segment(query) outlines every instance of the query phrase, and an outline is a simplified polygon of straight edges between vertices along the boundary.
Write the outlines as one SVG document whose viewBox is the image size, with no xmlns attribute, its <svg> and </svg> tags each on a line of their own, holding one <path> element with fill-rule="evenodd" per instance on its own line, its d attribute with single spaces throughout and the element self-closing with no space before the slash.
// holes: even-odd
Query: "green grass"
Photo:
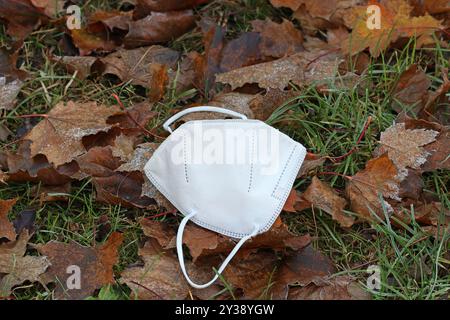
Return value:
<svg viewBox="0 0 450 320">
<path fill-rule="evenodd" d="M 330 94 L 323 96 L 312 87 L 300 89 L 297 96 L 276 110 L 268 122 L 303 143 L 311 153 L 338 157 L 353 148 L 369 115 L 373 120 L 357 151 L 325 170 L 351 176 L 363 168 L 377 145 L 379 134 L 392 124 L 396 116 L 390 107 L 392 101 L 390 91 L 400 73 L 416 62 L 429 73 L 434 90 L 441 82 L 440 69 L 449 67 L 450 50 L 439 47 L 428 49 L 416 49 L 412 39 L 403 49 L 394 51 L 371 62 L 365 78 L 371 85 L 367 88 L 342 89 L 332 86 Z M 441 239 L 429 238 L 415 222 L 404 228 L 396 228 L 385 222 L 372 226 L 364 224 L 344 230 L 325 213 L 317 209 L 295 214 L 282 214 L 291 231 L 302 233 L 309 232 L 313 237 L 314 246 L 333 260 L 341 274 L 355 275 L 364 285 L 368 275 L 365 270 L 371 265 L 377 265 L 381 268 L 382 290 L 372 292 L 375 299 L 444 299 L 450 296 L 450 276 L 449 235 L 445 234 Z M 120 250 L 120 260 L 115 270 L 118 274 L 128 265 L 139 260 L 137 251 L 143 237 L 137 221 L 142 217 L 151 215 L 156 212 L 100 204 L 94 200 L 94 188 L 88 179 L 75 183 L 67 203 L 46 203 L 41 206 L 32 192 L 33 183 L 0 185 L 0 199 L 18 197 L 19 201 L 13 209 L 11 218 L 24 209 L 31 206 L 37 207 L 37 231 L 32 239 L 33 243 L 44 243 L 51 240 L 66 242 L 73 241 L 90 246 L 95 243 L 95 228 L 100 216 L 107 215 L 114 231 L 124 232 L 125 240 Z M 62 34 L 49 25 L 36 31 L 27 38 L 20 55 L 20 66 L 30 74 L 19 96 L 17 107 L 6 114 L 3 120 L 13 132 L 24 125 L 24 120 L 15 117 L 22 114 L 47 113 L 58 101 L 77 100 L 93 100 L 110 105 L 115 103 L 112 93 L 118 94 L 126 106 L 146 99 L 144 91 L 127 83 L 118 85 L 114 81 L 103 78 L 95 78 L 79 81 L 46 57 L 50 47 L 58 54 L 57 41 Z M 227 21 L 229 25 L 228 36 L 235 37 L 241 32 L 249 30 L 250 20 L 270 18 L 278 21 L 288 15 L 285 11 L 275 9 L 266 1 L 247 0 L 243 1 L 223 1 L 203 6 L 197 12 L 218 21 Z M 450 204 L 447 188 L 450 176 L 448 170 L 424 174 L 425 191 L 438 198 L 448 208 Z M 199 92 L 192 91 L 177 95 L 170 89 L 165 98 L 154 106 L 160 114 L 148 127 L 159 127 L 171 109 L 179 105 L 183 95 L 202 100 Z M 199 32 L 190 32 L 169 44 L 172 48 L 186 53 L 193 50 L 204 50 Z M 15 299 L 51 299 L 51 291 L 39 285 L 25 284 L 13 292 Z M 130 290 L 124 285 L 117 284 L 102 289 L 93 299 L 129 299 Z M 109 10 L 118 7 L 120 1 L 87 1 L 83 9 L 91 12 L 98 8 Z M 320 176 L 321 180 L 327 181 L 334 189 L 343 190 L 346 182 L 341 176 Z M 296 181 L 295 187 L 302 192 L 309 184 L 311 176 Z M 0 26 L 0 46 L 7 46 L 8 38 Z M 431 61 L 436 65 L 428 69 Z M 233 292 L 227 285 L 225 290 Z"/>
</svg>

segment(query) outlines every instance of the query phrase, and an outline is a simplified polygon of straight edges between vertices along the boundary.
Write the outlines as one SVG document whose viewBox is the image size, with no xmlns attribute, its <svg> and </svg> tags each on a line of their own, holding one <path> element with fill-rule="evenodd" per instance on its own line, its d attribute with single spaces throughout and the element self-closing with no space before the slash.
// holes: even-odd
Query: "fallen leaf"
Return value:
<svg viewBox="0 0 450 320">
<path fill-rule="evenodd" d="M 334 76 L 336 72 L 340 59 L 335 55 L 325 52 L 320 51 L 318 52 L 304 52 L 298 53 L 289 57 L 280 59 L 270 62 L 263 63 L 241 68 L 217 75 L 215 80 L 222 83 L 230 84 L 233 90 L 247 84 L 255 83 L 260 87 L 266 89 L 272 88 L 282 90 L 288 86 L 290 81 L 299 86 L 305 86 L 317 81 L 323 81 Z"/>
<path fill-rule="evenodd" d="M 425 163 L 421 166 L 420 171 L 426 172 L 441 169 L 450 169 L 450 159 L 448 156 L 448 146 L 450 143 L 449 126 L 443 126 L 437 123 L 428 121 L 421 119 L 414 119 L 406 116 L 398 119 L 399 122 L 404 122 L 405 129 L 410 130 L 422 129 L 425 130 L 431 130 L 439 133 L 436 138 L 436 141 L 426 145 L 423 148 L 428 155 Z"/>
<path fill-rule="evenodd" d="M 155 204 L 154 200 L 144 196 L 141 196 L 142 192 L 142 186 L 144 182 L 143 173 L 139 171 L 121 172 L 116 171 L 122 163 L 119 158 L 113 156 L 111 146 L 93 147 L 85 154 L 77 158 L 76 160 L 80 167 L 80 172 L 84 173 L 81 177 L 91 176 L 94 185 L 96 189 L 96 199 L 101 202 L 118 205 L 119 204 L 129 207 L 134 207 L 145 208 Z"/>
<path fill-rule="evenodd" d="M 122 133 L 119 133 L 121 134 L 116 137 L 115 137 L 112 148 L 112 156 L 118 158 L 123 162 L 127 162 L 132 159 L 135 148 L 134 149 L 134 144 L 136 140 L 136 138 L 132 136 L 126 135 Z"/>
<path fill-rule="evenodd" d="M 434 142 L 439 132 L 433 130 L 419 129 L 406 129 L 404 123 L 397 123 L 382 132 L 380 138 L 380 147 L 375 150 L 375 155 L 380 155 L 387 152 L 389 158 L 393 161 L 397 168 L 400 180 L 407 175 L 407 168 L 418 169 L 427 161 L 427 158 L 430 154 L 423 148 L 428 144 Z"/>
<path fill-rule="evenodd" d="M 185 299 L 191 296 L 191 292 L 195 296 L 199 296 L 205 299 L 219 292 L 218 286 L 213 285 L 205 289 L 198 290 L 191 287 L 185 280 L 180 268 L 176 255 L 170 251 L 164 251 L 150 240 L 145 243 L 144 247 L 139 249 L 139 254 L 142 258 L 144 262 L 144 266 L 135 266 L 126 268 L 121 275 L 121 282 L 127 284 L 132 290 L 132 296 L 144 300 L 176 300 Z M 187 260 L 186 265 L 187 272 L 194 281 L 200 283 L 205 283 L 213 277 L 212 265 L 204 264 L 201 266 L 195 266 Z"/>
<path fill-rule="evenodd" d="M 260 33 L 261 39 L 259 46 L 261 53 L 264 57 L 270 57 L 279 58 L 293 54 L 304 50 L 302 45 L 303 41 L 302 33 L 297 29 L 294 26 L 290 21 L 283 19 L 281 25 L 270 20 L 262 21 L 264 20 L 255 20 L 251 22 L 254 32 Z M 282 33 L 283 37 L 279 37 Z"/>
<path fill-rule="evenodd" d="M 174 229 L 166 223 L 159 221 L 143 218 L 139 221 L 145 236 L 155 239 L 163 249 L 170 249 L 175 248 L 176 244 L 175 237 L 176 239 L 176 234 Z"/>
<path fill-rule="evenodd" d="M 6 30 L 8 34 L 21 40 L 25 39 L 26 36 L 39 26 L 45 17 L 40 10 L 32 5 L 30 1 L 16 0 L 0 0 L 0 19 L 6 22 Z"/>
<path fill-rule="evenodd" d="M 326 160 L 326 157 L 318 157 L 311 159 L 305 158 L 304 162 L 303 162 L 301 167 L 297 176 L 297 178 L 307 176 L 311 174 L 314 170 L 322 166 Z"/>
<path fill-rule="evenodd" d="M 8 181 L 12 181 L 21 182 L 26 181 L 37 182 L 41 182 L 47 185 L 59 185 L 64 184 L 70 181 L 70 177 L 76 173 L 79 169 L 75 162 L 71 162 L 60 166 L 56 169 L 53 165 L 48 162 L 47 158 L 43 155 L 31 156 L 30 145 L 32 141 L 24 140 L 19 143 L 18 148 L 16 152 L 7 152 Z"/>
<path fill-rule="evenodd" d="M 53 56 L 52 59 L 62 65 L 65 66 L 66 70 L 72 74 L 76 73 L 77 78 L 82 80 L 92 75 L 93 69 L 94 64 L 98 61 L 98 57 L 84 56 Z"/>
<path fill-rule="evenodd" d="M 32 208 L 28 208 L 24 210 L 23 210 L 17 214 L 15 220 L 14 218 L 13 223 L 15 230 L 16 234 L 21 234 L 23 230 L 27 230 L 30 234 L 34 232 L 35 228 L 34 224 L 36 217 L 36 209 Z"/>
<path fill-rule="evenodd" d="M 299 21 L 305 31 L 310 34 L 313 34 L 319 30 L 329 29 L 339 27 L 343 22 L 343 16 L 347 15 L 349 9 L 361 4 L 366 4 L 367 0 L 352 0 L 348 1 L 336 0 L 327 0 L 319 2 L 312 0 L 271 0 L 272 5 L 276 7 L 287 7 L 294 11 L 293 17 Z"/>
<path fill-rule="evenodd" d="M 22 87 L 23 83 L 20 79 L 16 79 L 9 82 L 6 81 L 6 77 L 0 76 L 0 113 L 3 109 L 6 110 L 11 110 L 15 107 L 16 98 L 20 91 Z"/>
<path fill-rule="evenodd" d="M 448 149 L 449 144 L 450 146 L 450 133 L 449 127 L 444 127 L 437 137 L 435 142 L 431 143 L 424 147 L 425 151 L 430 154 L 425 163 L 421 168 L 424 171 L 431 171 L 439 169 L 450 169 L 450 159 Z"/>
<path fill-rule="evenodd" d="M 21 284 L 26 281 L 44 283 L 43 278 L 43 274 L 50 265 L 50 263 L 47 257 L 41 257 L 25 255 L 27 244 L 30 238 L 30 236 L 26 230 L 20 234 L 18 240 L 1 244 L 0 245 L 0 274 L 5 274 L 0 277 L 0 297 L 8 297 L 14 287 Z"/>
<path fill-rule="evenodd" d="M 289 292 L 289 286 L 294 285 L 306 286 L 313 282 L 328 276 L 334 273 L 335 269 L 330 259 L 314 249 L 311 244 L 305 248 L 297 251 L 293 254 L 285 258 L 283 262 L 274 277 L 274 282 L 272 290 L 272 299 L 286 299 Z"/>
<path fill-rule="evenodd" d="M 444 68 L 442 73 L 443 75 L 443 83 L 438 87 L 436 91 L 429 92 L 428 100 L 424 107 L 420 116 L 428 120 L 437 121 L 445 125 L 449 125 L 449 118 L 447 110 L 449 101 L 448 94 L 450 90 L 450 81 L 448 78 L 448 69 Z"/>
<path fill-rule="evenodd" d="M 401 74 L 393 90 L 393 99 L 392 108 L 398 112 L 404 111 L 408 114 L 410 113 L 417 114 L 425 105 L 428 99 L 428 89 L 431 83 L 428 77 L 422 70 L 418 69 L 417 65 L 413 64 Z"/>
<path fill-rule="evenodd" d="M 141 172 L 144 180 L 142 187 L 141 197 L 147 197 L 153 199 L 159 205 L 157 206 L 165 208 L 169 211 L 177 212 L 175 208 L 158 190 L 151 182 L 148 178 L 144 172 L 144 168 L 147 162 L 151 157 L 159 145 L 155 143 L 142 143 L 144 144 L 137 145 L 131 157 L 128 162 L 124 163 L 115 170 L 121 172 L 131 172 L 136 171 Z"/>
<path fill-rule="evenodd" d="M 380 2 L 373 1 L 368 3 L 376 5 L 380 8 L 382 22 L 379 29 L 369 29 L 367 25 L 368 14 L 367 11 L 367 5 L 353 7 L 351 12 L 347 17 L 346 22 L 347 26 L 353 28 L 352 32 L 348 40 L 342 43 L 342 50 L 346 53 L 355 54 L 368 48 L 372 56 L 377 57 L 387 48 L 389 44 L 402 37 L 407 38 L 417 36 L 417 46 L 421 48 L 421 45 L 433 42 L 432 34 L 443 27 L 440 22 L 427 14 L 423 16 L 415 17 L 410 16 L 412 8 L 406 0 L 383 0 Z"/>
<path fill-rule="evenodd" d="M 348 182 L 346 188 L 346 192 L 349 198 L 351 206 L 351 210 L 361 218 L 370 221 L 375 221 L 371 214 L 375 214 L 382 219 L 384 219 L 383 208 L 388 214 L 393 212 L 392 206 L 384 199 L 392 199 L 400 202 L 399 193 L 399 182 L 397 178 L 398 171 L 393 161 L 390 160 L 387 154 L 384 154 L 379 157 L 369 160 L 365 169 L 352 176 Z"/>
<path fill-rule="evenodd" d="M 82 142 L 82 138 L 88 135 L 92 135 L 102 131 L 107 131 L 112 127 L 105 122 L 109 116 L 116 114 L 121 111 L 117 106 L 107 107 L 103 105 L 98 105 L 94 102 L 80 103 L 70 101 L 66 104 L 62 102 L 51 109 L 47 117 L 34 127 L 24 138 L 31 141 L 30 150 L 31 157 L 41 154 L 45 155 L 50 163 L 57 166 L 70 162 L 76 157 L 86 152 Z M 97 116 L 92 117 L 93 113 Z"/>
<path fill-rule="evenodd" d="M 9 221 L 8 216 L 9 213 L 12 208 L 17 201 L 17 199 L 13 199 L 5 200 L 0 199 L 0 239 L 2 238 L 6 238 L 10 240 L 10 241 L 14 241 L 16 238 L 16 233 L 13 224 Z"/>
<path fill-rule="evenodd" d="M 261 251 L 256 253 L 252 253 L 244 259 L 233 259 L 224 271 L 223 275 L 227 283 L 231 285 L 235 289 L 241 289 L 243 293 L 240 299 L 267 299 L 265 297 L 270 290 L 273 273 L 274 273 L 279 262 L 277 255 L 273 252 L 267 252 Z"/>
<path fill-rule="evenodd" d="M 338 195 L 332 188 L 325 183 L 321 181 L 316 177 L 313 177 L 311 184 L 308 187 L 305 192 L 301 194 L 302 199 L 303 198 L 311 204 L 311 206 L 316 207 L 326 212 L 332 216 L 333 220 L 337 221 L 342 227 L 351 227 L 354 223 L 354 218 L 344 213 L 344 209 L 347 205 L 347 201 L 343 198 Z"/>
<path fill-rule="evenodd" d="M 131 48 L 167 42 L 175 39 L 182 35 L 194 27 L 195 23 L 195 18 L 192 10 L 184 10 L 180 11 L 160 12 L 153 12 L 140 20 L 134 21 L 129 23 L 129 30 L 123 40 L 123 42 L 126 48 Z"/>
<path fill-rule="evenodd" d="M 113 267 L 118 261 L 118 249 L 122 243 L 123 239 L 123 235 L 114 231 L 104 244 L 92 248 L 82 246 L 74 242 L 68 243 L 63 243 L 52 241 L 45 244 L 40 244 L 36 245 L 36 249 L 42 254 L 48 257 L 51 265 L 43 276 L 46 282 L 54 282 L 56 285 L 54 296 L 57 299 L 82 299 L 93 294 L 95 290 L 100 288 L 105 285 L 114 283 Z M 76 269 L 68 269 L 71 265 L 79 268 L 82 284 L 80 289 L 72 289 L 67 287 L 68 278 L 73 275 Z M 66 271 L 71 270 L 71 274 Z"/>
<path fill-rule="evenodd" d="M 124 82 L 130 81 L 130 83 L 148 88 L 151 88 L 151 84 L 154 83 L 153 78 L 158 76 L 158 69 L 152 69 L 152 66 L 157 65 L 163 65 L 169 68 L 175 68 L 180 55 L 179 53 L 171 49 L 156 45 L 148 47 L 143 47 L 131 50 L 121 49 L 100 59 L 103 66 L 102 74 L 112 74 L 117 76 Z"/>
<path fill-rule="evenodd" d="M 226 40 L 226 29 L 207 20 L 202 20 L 200 23 L 203 33 L 203 40 L 205 48 L 205 52 L 200 61 L 195 60 L 202 77 L 196 76 L 202 80 L 197 81 L 197 86 L 203 88 L 206 83 L 207 89 L 212 88 L 215 82 L 215 76 L 221 73 L 256 64 L 287 56 L 298 52 L 303 51 L 303 38 L 300 30 L 296 29 L 290 21 L 284 20 L 281 24 L 268 20 L 264 21 L 260 20 L 256 20 L 252 21 L 253 31 L 240 34 L 236 39 Z M 285 36 L 281 38 L 277 35 L 283 33 Z"/>
<path fill-rule="evenodd" d="M 292 189 L 283 207 L 282 211 L 291 212 L 296 212 L 296 210 L 294 206 L 298 199 L 298 195 L 296 190 L 294 189 Z"/>
<path fill-rule="evenodd" d="M 357 281 L 347 276 L 338 276 L 330 279 L 316 279 L 310 284 L 304 287 L 297 286 L 290 289 L 288 297 L 288 300 L 371 300 L 371 295 L 360 286 Z"/>
<path fill-rule="evenodd" d="M 63 12 L 63 10 L 65 2 L 64 0 L 31 0 L 31 3 L 36 7 L 42 10 L 48 17 L 52 18 L 56 18 L 59 14 Z"/>
<path fill-rule="evenodd" d="M 118 40 L 107 36 L 106 32 L 102 32 L 97 34 L 91 33 L 86 29 L 71 29 L 70 32 L 70 36 L 74 45 L 78 48 L 81 56 L 86 56 L 94 52 L 99 53 L 110 52 L 116 49 L 120 44 Z"/>
<path fill-rule="evenodd" d="M 262 121 L 266 121 L 272 115 L 274 111 L 288 102 L 298 95 L 299 93 L 293 90 L 284 91 L 284 90 L 273 89 L 269 89 L 263 94 L 258 94 L 249 102 L 249 107 L 252 112 L 254 118 Z"/>
<path fill-rule="evenodd" d="M 183 239 L 184 243 L 189 249 L 194 262 L 199 258 L 212 255 L 216 255 L 220 253 L 228 254 L 232 250 L 236 243 L 229 238 L 212 231 L 202 228 L 192 224 L 188 224 L 185 230 Z M 298 250 L 306 246 L 310 243 L 311 239 L 308 234 L 299 236 L 290 232 L 285 224 L 281 223 L 275 223 L 268 231 L 248 240 L 240 250 L 242 254 L 248 253 L 260 248 L 268 248 L 281 251 L 287 249 Z"/>
<path fill-rule="evenodd" d="M 141 17 L 147 15 L 153 11 L 162 12 L 187 9 L 192 8 L 198 5 L 208 2 L 210 0 L 186 0 L 182 1 L 176 0 L 137 0 L 135 11 L 135 13 Z"/>
</svg>

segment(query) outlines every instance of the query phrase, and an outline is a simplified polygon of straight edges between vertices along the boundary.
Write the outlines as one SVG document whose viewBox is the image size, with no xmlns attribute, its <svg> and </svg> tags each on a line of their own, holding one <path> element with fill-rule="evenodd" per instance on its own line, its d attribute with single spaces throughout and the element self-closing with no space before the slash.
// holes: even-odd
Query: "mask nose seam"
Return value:
<svg viewBox="0 0 450 320">
<path fill-rule="evenodd" d="M 250 164 L 250 174 L 249 179 L 248 192 L 250 192 L 252 186 L 253 178 L 253 173 L 255 148 L 255 132 L 253 132 L 252 139 L 251 147 Z"/>
</svg>

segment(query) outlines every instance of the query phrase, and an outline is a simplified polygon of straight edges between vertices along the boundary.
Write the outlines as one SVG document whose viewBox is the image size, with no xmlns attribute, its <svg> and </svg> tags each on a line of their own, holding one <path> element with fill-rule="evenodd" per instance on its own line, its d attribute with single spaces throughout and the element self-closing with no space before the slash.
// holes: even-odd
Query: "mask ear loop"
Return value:
<svg viewBox="0 0 450 320">
<path fill-rule="evenodd" d="M 186 270 L 184 260 L 182 243 L 182 239 L 185 226 L 189 220 L 197 213 L 195 212 L 184 217 L 180 224 L 178 229 L 176 241 L 177 251 L 179 262 L 181 269 L 188 283 L 193 287 L 199 289 L 207 288 L 215 282 L 226 267 L 244 243 L 248 240 L 253 237 L 257 234 L 259 230 L 259 226 L 255 226 L 254 230 L 251 234 L 244 237 L 240 239 L 240 240 L 233 249 L 221 265 L 213 279 L 207 283 L 203 284 L 197 284 L 192 281 L 189 277 Z"/>
</svg>

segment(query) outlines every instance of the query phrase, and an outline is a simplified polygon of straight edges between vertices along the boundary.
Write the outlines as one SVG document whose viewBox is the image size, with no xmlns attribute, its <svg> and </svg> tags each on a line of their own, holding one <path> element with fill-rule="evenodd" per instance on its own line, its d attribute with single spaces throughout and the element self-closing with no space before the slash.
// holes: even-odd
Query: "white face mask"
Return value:
<svg viewBox="0 0 450 320">
<path fill-rule="evenodd" d="M 179 227 L 177 237 L 177 250 L 181 268 L 189 284 L 196 288 L 205 288 L 212 284 L 246 240 L 269 229 L 279 215 L 288 196 L 300 167 L 307 152 L 303 146 L 282 133 L 259 120 L 250 120 L 244 115 L 225 109 L 214 107 L 193 107 L 185 110 L 168 119 L 163 127 L 172 133 L 159 147 L 145 166 L 145 173 L 159 191 L 185 216 Z M 185 269 L 182 247 L 182 237 L 185 226 L 189 219 L 207 229 L 240 240 L 219 268 L 215 277 L 208 283 L 201 285 L 195 284 L 189 277 Z M 241 119 L 188 121 L 173 132 L 169 125 L 190 112 L 206 111 L 223 113 Z"/>
</svg>

